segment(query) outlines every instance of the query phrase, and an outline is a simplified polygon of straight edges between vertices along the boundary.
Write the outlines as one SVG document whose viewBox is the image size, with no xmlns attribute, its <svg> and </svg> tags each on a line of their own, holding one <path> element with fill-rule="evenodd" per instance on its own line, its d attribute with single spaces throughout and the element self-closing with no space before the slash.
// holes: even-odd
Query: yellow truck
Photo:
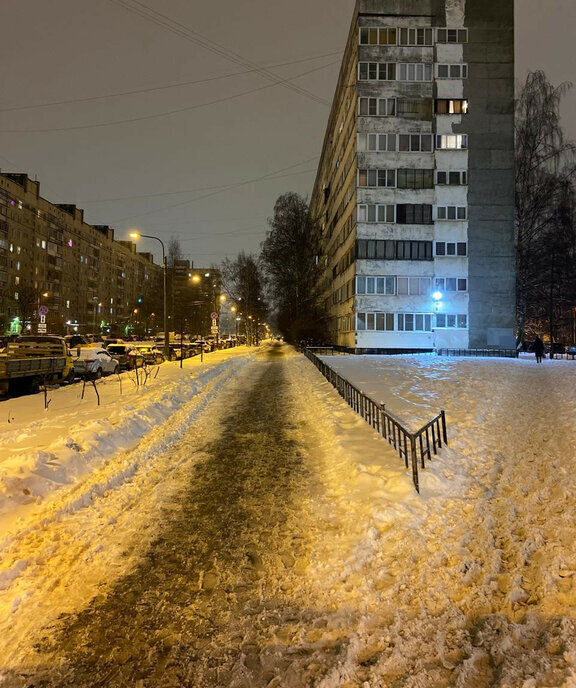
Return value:
<svg viewBox="0 0 576 688">
<path fill-rule="evenodd" d="M 52 335 L 24 335 L 8 343 L 5 354 L 0 357 L 0 396 L 14 396 L 37 392 L 42 384 L 55 384 L 74 381 L 73 359 L 63 337 Z"/>
</svg>

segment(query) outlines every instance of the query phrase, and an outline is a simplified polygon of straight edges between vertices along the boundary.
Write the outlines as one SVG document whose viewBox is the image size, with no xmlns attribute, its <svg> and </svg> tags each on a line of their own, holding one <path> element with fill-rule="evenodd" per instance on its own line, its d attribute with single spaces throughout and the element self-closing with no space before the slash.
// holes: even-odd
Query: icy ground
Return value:
<svg viewBox="0 0 576 688">
<path fill-rule="evenodd" d="M 421 475 L 421 496 L 417 495 L 399 457 L 340 398 L 309 362 L 286 347 L 264 346 L 258 353 L 243 348 L 211 354 L 202 365 L 195 359 L 161 366 L 157 377 L 138 390 L 125 374 L 121 396 L 118 380 L 107 379 L 101 387 L 102 407 L 88 394 L 81 402 L 79 385 L 52 392 L 47 412 L 40 395 L 0 403 L 0 686 L 177 686 L 259 688 L 445 687 L 576 688 L 576 550 L 574 546 L 576 437 L 576 361 L 468 360 L 432 357 L 328 357 L 324 360 L 414 427 L 444 408 L 447 414 L 450 444 Z"/>
</svg>

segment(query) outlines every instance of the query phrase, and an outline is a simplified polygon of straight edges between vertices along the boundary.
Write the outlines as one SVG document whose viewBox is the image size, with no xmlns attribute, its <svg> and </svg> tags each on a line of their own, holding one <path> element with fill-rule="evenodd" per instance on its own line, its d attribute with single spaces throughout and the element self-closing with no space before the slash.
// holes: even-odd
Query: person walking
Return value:
<svg viewBox="0 0 576 688">
<path fill-rule="evenodd" d="M 537 363 L 541 363 L 544 351 L 544 344 L 540 337 L 536 335 L 533 345 L 533 349 L 535 353 Z"/>
</svg>

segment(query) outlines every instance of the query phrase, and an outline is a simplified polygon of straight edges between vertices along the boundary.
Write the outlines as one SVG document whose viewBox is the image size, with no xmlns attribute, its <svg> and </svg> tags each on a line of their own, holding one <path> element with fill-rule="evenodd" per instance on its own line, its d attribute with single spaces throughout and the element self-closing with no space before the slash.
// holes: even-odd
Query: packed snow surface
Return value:
<svg viewBox="0 0 576 688">
<path fill-rule="evenodd" d="M 88 386 L 82 401 L 80 384 L 50 392 L 46 411 L 42 394 L 0 403 L 0 687 L 32 685 L 42 657 L 57 658 L 62 619 L 104 618 L 101 610 L 156 547 L 167 513 L 175 510 L 192 474 L 201 484 L 212 464 L 221 468 L 220 483 L 234 470 L 234 456 L 225 457 L 226 443 L 253 448 L 257 472 L 264 474 L 268 458 L 286 466 L 277 483 L 291 495 L 264 493 L 259 511 L 258 485 L 274 485 L 250 476 L 252 491 L 239 499 L 248 518 L 244 528 L 239 526 L 230 560 L 244 551 L 243 567 L 214 561 L 199 572 L 196 586 L 213 612 L 193 676 L 183 681 L 182 635 L 172 631 L 159 635 L 164 652 L 154 675 L 140 680 L 138 686 L 193 686 L 361 688 L 489 688 L 576 688 L 576 550 L 574 546 L 576 449 L 576 362 L 526 359 L 451 359 L 432 356 L 333 356 L 323 360 L 414 429 L 443 409 L 447 412 L 449 442 L 420 475 L 420 496 L 414 491 L 411 476 L 393 449 L 350 409 L 310 362 L 284 345 L 281 358 L 268 360 L 269 344 L 257 351 L 241 348 L 212 354 L 205 359 L 166 364 L 141 387 L 127 374 L 101 382 L 101 406 Z M 272 405 L 284 434 L 262 413 L 271 431 L 242 422 L 242 404 Z M 280 377 L 266 377 L 269 366 L 282 366 Z M 202 623 L 197 607 L 189 623 Z M 226 614 L 226 604 L 234 605 L 235 615 Z"/>
</svg>

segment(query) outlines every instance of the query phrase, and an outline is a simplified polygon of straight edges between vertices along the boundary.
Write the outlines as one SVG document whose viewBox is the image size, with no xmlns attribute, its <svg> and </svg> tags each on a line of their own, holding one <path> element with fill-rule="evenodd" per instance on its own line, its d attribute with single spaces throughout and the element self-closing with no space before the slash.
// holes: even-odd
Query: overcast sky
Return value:
<svg viewBox="0 0 576 688">
<path fill-rule="evenodd" d="M 173 235 L 180 240 L 184 254 L 198 267 L 210 266 L 243 250 L 258 253 L 276 197 L 289 190 L 310 194 L 353 8 L 354 0 L 224 0 L 220 2 L 166 0 L 0 0 L 3 34 L 0 49 L 4 85 L 0 102 L 0 166 L 3 171 L 24 171 L 41 182 L 41 194 L 51 202 L 74 203 L 85 210 L 86 222 L 115 226 L 117 239 L 125 239 L 130 228 L 168 240 Z M 529 70 L 544 69 L 554 84 L 575 78 L 576 0 L 516 0 L 517 77 L 522 79 Z M 563 116 L 566 132 L 576 139 L 576 92 L 566 97 Z M 146 242 L 140 249 L 157 251 L 157 242 Z M 268 68 L 267 76 L 253 70 L 258 67 Z M 272 72 L 285 84 L 273 84 Z"/>
</svg>

